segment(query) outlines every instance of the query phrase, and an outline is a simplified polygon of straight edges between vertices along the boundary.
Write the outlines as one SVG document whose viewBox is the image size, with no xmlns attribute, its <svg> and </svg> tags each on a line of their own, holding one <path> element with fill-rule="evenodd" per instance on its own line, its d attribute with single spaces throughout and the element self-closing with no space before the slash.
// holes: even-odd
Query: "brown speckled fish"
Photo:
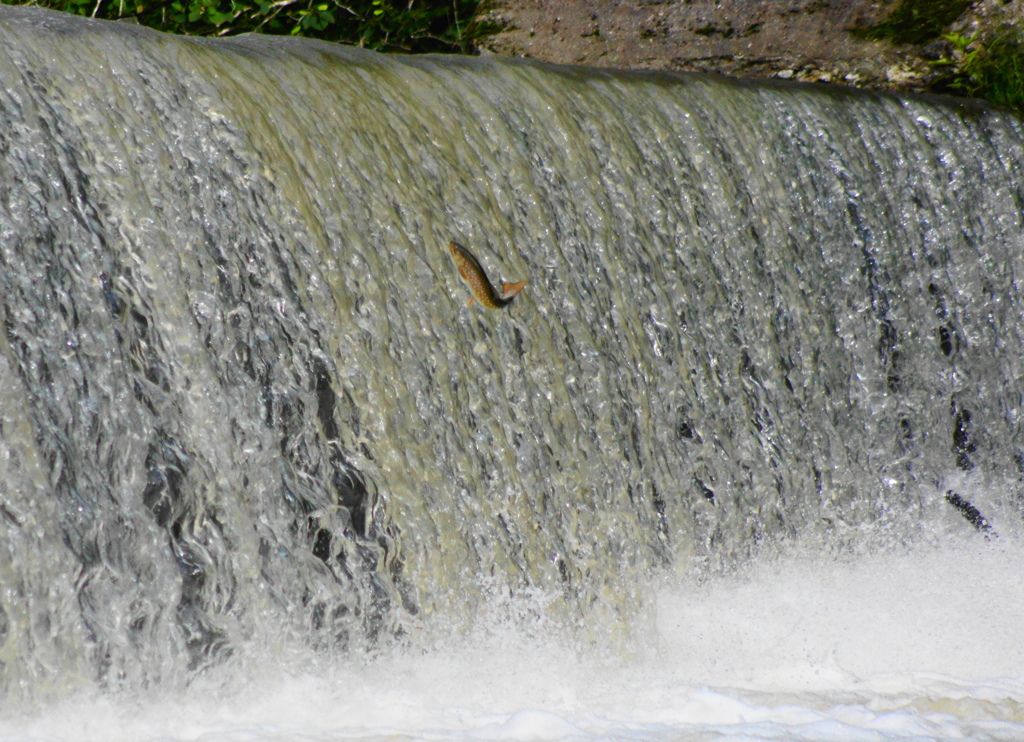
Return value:
<svg viewBox="0 0 1024 742">
<path fill-rule="evenodd" d="M 526 280 L 515 283 L 503 283 L 501 296 L 491 284 L 479 262 L 467 249 L 453 241 L 449 245 L 449 249 L 456 264 L 461 277 L 471 288 L 473 296 L 466 305 L 470 306 L 474 301 L 478 301 L 485 307 L 491 309 L 498 309 L 507 306 L 526 284 Z"/>
</svg>

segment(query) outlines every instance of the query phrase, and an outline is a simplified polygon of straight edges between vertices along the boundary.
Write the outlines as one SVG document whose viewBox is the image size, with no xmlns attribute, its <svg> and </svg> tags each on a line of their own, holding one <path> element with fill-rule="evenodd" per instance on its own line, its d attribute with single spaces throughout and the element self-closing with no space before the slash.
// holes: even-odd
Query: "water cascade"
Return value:
<svg viewBox="0 0 1024 742">
<path fill-rule="evenodd" d="M 460 631 L 499 597 L 534 595 L 539 615 L 588 642 L 626 642 L 644 624 L 651 576 L 699 568 L 712 572 L 797 539 L 837 551 L 940 526 L 988 536 L 1016 525 L 1022 503 L 1024 374 L 1024 124 L 979 104 L 787 84 L 749 84 L 696 76 L 557 68 L 508 59 L 388 56 L 304 40 L 258 37 L 211 40 L 169 37 L 138 27 L 2 6 L 0 18 L 0 698 L 66 693 L 79 687 L 136 688 L 186 683 L 208 667 L 299 646 L 341 656 L 434 630 Z M 453 239 L 471 249 L 494 280 L 529 281 L 508 309 L 473 307 L 446 248 Z"/>
</svg>

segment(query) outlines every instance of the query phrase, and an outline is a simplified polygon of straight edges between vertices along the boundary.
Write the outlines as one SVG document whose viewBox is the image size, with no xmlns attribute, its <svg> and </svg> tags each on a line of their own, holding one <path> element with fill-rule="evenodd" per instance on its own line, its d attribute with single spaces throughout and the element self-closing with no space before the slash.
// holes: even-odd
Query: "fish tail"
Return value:
<svg viewBox="0 0 1024 742">
<path fill-rule="evenodd" d="M 527 285 L 527 281 L 523 280 L 515 283 L 503 283 L 502 290 L 505 299 L 510 299 L 516 296 Z"/>
</svg>

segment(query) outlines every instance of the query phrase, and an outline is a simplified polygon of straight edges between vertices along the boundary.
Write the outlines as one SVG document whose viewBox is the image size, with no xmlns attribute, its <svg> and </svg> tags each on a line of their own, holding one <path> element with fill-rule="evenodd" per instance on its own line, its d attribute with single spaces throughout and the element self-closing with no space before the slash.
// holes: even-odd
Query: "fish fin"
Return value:
<svg viewBox="0 0 1024 742">
<path fill-rule="evenodd" d="M 469 300 L 466 305 L 466 307 L 470 307 L 476 300 L 476 296 L 472 296 Z"/>
<path fill-rule="evenodd" d="M 510 299 L 519 294 L 528 282 L 524 279 L 523 281 L 512 283 L 503 283 L 502 290 L 503 294 L 506 299 Z"/>
</svg>

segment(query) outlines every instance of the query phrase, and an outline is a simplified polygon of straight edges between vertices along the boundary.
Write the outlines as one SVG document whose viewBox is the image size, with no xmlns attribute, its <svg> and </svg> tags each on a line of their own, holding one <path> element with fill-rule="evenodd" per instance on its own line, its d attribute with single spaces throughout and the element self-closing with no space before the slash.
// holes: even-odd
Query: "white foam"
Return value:
<svg viewBox="0 0 1024 742">
<path fill-rule="evenodd" d="M 867 679 L 898 673 L 935 673 L 969 680 L 1024 675 L 1024 642 L 1013 640 L 1024 620 L 1024 584 L 1013 566 L 1022 555 L 1019 544 L 977 540 L 940 550 L 923 549 L 896 556 L 890 554 L 862 557 L 850 563 L 827 562 L 819 556 L 801 556 L 753 568 L 742 576 L 715 581 L 693 593 L 682 590 L 663 595 L 658 622 L 666 651 L 693 675 L 708 682 L 789 690 L 850 688 Z"/>
<path fill-rule="evenodd" d="M 354 740 L 662 740 L 786 740 L 1024 739 L 1024 645 L 1018 637 L 1024 614 L 1024 583 L 1018 577 L 1024 547 L 1013 541 L 986 543 L 979 541 L 860 558 L 845 562 L 800 554 L 747 569 L 742 575 L 664 588 L 659 597 L 657 646 L 646 659 L 609 663 L 607 658 L 582 657 L 563 644 L 507 630 L 483 632 L 472 644 L 398 653 L 365 663 L 355 662 L 300 674 L 266 670 L 226 690 L 131 703 L 123 699 L 77 699 L 33 717 L 0 721 L 0 740 L 71 741 L 252 742 Z"/>
</svg>

